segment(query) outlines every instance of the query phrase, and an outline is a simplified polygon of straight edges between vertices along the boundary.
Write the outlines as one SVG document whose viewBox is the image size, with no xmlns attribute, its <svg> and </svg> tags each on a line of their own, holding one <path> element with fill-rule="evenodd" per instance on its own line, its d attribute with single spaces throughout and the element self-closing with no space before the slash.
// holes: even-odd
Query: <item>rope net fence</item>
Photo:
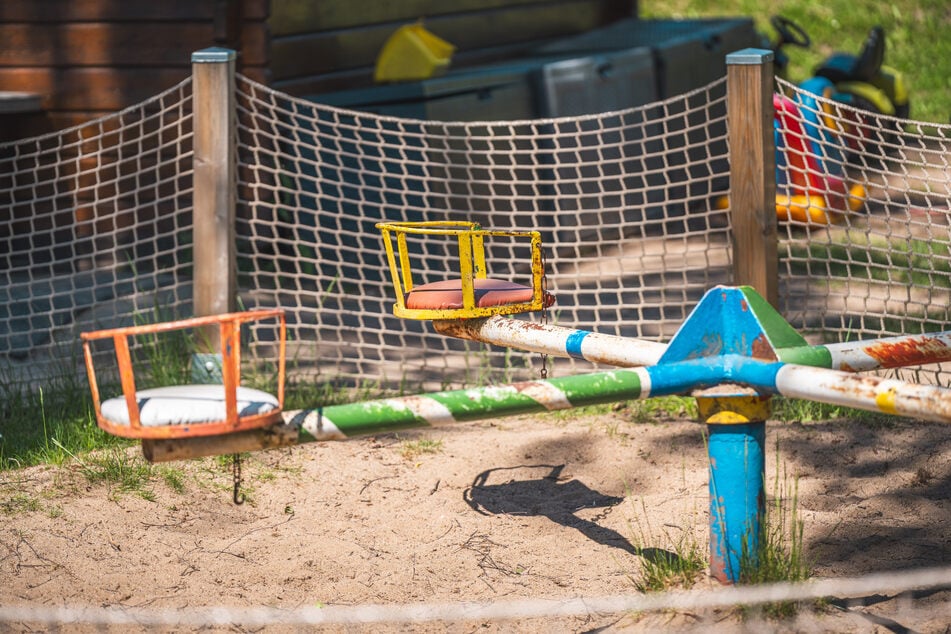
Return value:
<svg viewBox="0 0 951 634">
<path fill-rule="evenodd" d="M 613 334 L 658 339 L 671 336 L 707 287 L 729 281 L 728 229 L 724 213 L 709 207 L 714 191 L 726 189 L 725 89 L 722 81 L 687 95 L 645 107 L 584 117 L 530 121 L 457 123 L 399 119 L 348 111 L 293 98 L 241 78 L 239 115 L 241 276 L 254 302 L 281 305 L 294 314 L 299 367 L 326 379 L 377 380 L 390 384 L 436 387 L 522 378 L 533 374 L 532 360 L 519 354 L 455 341 L 435 333 L 428 324 L 398 320 L 390 314 L 394 299 L 377 221 L 473 220 L 486 228 L 538 229 L 546 246 L 547 287 L 559 298 L 550 313 L 550 321 Z M 414 246 L 421 257 L 417 283 L 451 277 L 458 268 L 448 244 L 431 241 Z M 508 244 L 487 244 L 490 274 L 503 280 L 524 276 L 531 263 Z M 582 370 L 566 360 L 564 372 Z"/>
<path fill-rule="evenodd" d="M 407 392 L 526 378 L 537 374 L 539 362 L 525 354 L 444 338 L 424 323 L 395 319 L 390 310 L 393 299 L 377 221 L 470 220 L 489 228 L 539 229 L 546 246 L 546 282 L 558 301 L 546 317 L 554 324 L 666 342 L 708 288 L 732 282 L 725 80 L 648 106 L 588 116 L 526 121 L 446 122 L 399 119 L 314 104 L 238 76 L 238 272 L 241 308 L 284 307 L 288 312 L 293 377 L 298 380 L 401 388 Z M 187 80 L 140 105 L 63 132 L 0 145 L 0 382 L 35 387 L 55 376 L 80 376 L 79 331 L 191 315 L 192 216 L 192 147 L 191 80 Z M 798 105 L 777 125 L 783 145 L 777 155 L 777 211 L 780 215 L 780 310 L 793 326 L 818 343 L 947 329 L 950 285 L 948 127 L 879 116 L 812 95 L 780 80 L 775 94 Z M 471 606 L 422 606 L 431 612 L 385 610 L 405 621 L 468 618 L 531 618 L 537 614 L 711 607 L 738 600 L 726 595 L 689 604 L 634 597 L 497 606 L 470 613 Z M 218 624 L 215 614 L 14 607 L 0 609 L 0 621 L 111 624 Z M 488 244 L 492 275 L 502 278 L 523 276 L 529 263 L 509 244 Z M 440 279 L 452 270 L 454 254 L 445 244 L 415 246 L 424 278 Z M 236 612 L 246 624 L 330 622 L 333 612 L 305 611 L 283 614 Z M 845 579 L 836 588 L 791 587 L 765 601 L 846 594 Z M 381 619 L 373 606 L 336 614 L 338 624 Z M 802 218 L 793 217 L 795 183 L 810 182 Z M 917 380 L 947 384 L 947 370 L 932 366 L 915 372 Z M 947 569 L 930 578 L 910 580 L 908 587 L 946 587 Z M 856 594 L 889 587 L 896 574 L 858 584 Z M 554 374 L 588 371 L 590 364 L 558 359 Z M 810 135 L 817 119 L 842 135 Z M 258 330 L 252 338 L 269 348 L 273 333 Z"/>
<path fill-rule="evenodd" d="M 876 631 L 875 625 L 902 631 L 943 631 L 951 614 L 951 602 L 944 598 L 921 605 L 920 600 L 950 587 L 950 568 L 926 568 L 848 578 L 814 580 L 802 583 L 776 583 L 759 585 L 593 597 L 505 599 L 491 602 L 424 603 L 305 606 L 295 608 L 218 606 L 175 608 L 124 606 L 17 605 L 0 607 L 0 623 L 47 625 L 89 625 L 105 631 L 162 627 L 201 629 L 230 626 L 243 628 L 345 626 L 351 631 L 373 631 L 383 626 L 397 626 L 391 631 L 404 631 L 407 626 L 443 623 L 480 622 L 483 629 L 493 622 L 526 623 L 536 619 L 558 630 L 568 625 L 557 620 L 569 617 L 633 616 L 643 620 L 644 614 L 681 611 L 691 615 L 694 623 L 677 626 L 681 632 L 827 631 L 828 614 L 836 611 L 849 617 L 835 622 L 851 631 Z M 794 616 L 765 618 L 754 611 L 760 605 L 795 604 Z M 886 618 L 864 607 L 887 599 L 899 599 L 895 611 Z M 744 606 L 751 612 L 740 622 L 725 626 L 723 610 Z M 662 622 L 648 620 L 646 625 L 667 631 Z M 615 617 L 610 625 L 624 625 Z M 826 599 L 826 608 L 816 603 Z"/>
<path fill-rule="evenodd" d="M 537 375 L 540 361 L 526 354 L 442 337 L 425 323 L 397 319 L 391 315 L 392 291 L 377 221 L 468 220 L 496 229 L 539 229 L 546 248 L 546 283 L 558 300 L 545 316 L 524 317 L 603 333 L 667 341 L 706 289 L 732 282 L 725 78 L 681 96 L 637 108 L 578 117 L 523 121 L 455 122 L 409 120 L 341 109 L 288 96 L 239 75 L 237 85 L 239 301 L 242 308 L 281 306 L 289 312 L 293 379 L 417 390 L 524 379 Z M 188 80 L 139 105 L 64 132 L 0 145 L 0 374 L 8 385 L 78 372 L 78 331 L 191 315 L 192 205 L 192 145 L 191 84 Z M 775 97 L 797 105 L 777 120 L 777 211 L 780 215 L 780 310 L 795 327 L 817 343 L 946 329 L 951 262 L 948 250 L 948 127 L 879 116 L 813 95 L 777 79 Z M 455 255 L 446 243 L 413 244 L 423 282 L 450 276 Z M 523 276 L 530 263 L 510 244 L 487 244 L 490 273 L 502 279 Z M 557 359 L 554 375 L 590 370 L 586 362 Z M 946 378 L 938 367 L 914 372 L 919 381 L 943 382 Z M 802 190 L 812 211 L 793 213 Z M 261 330 L 251 339 L 268 345 L 274 334 Z"/>
<path fill-rule="evenodd" d="M 129 325 L 134 321 L 157 321 L 188 312 L 191 294 L 191 223 L 192 165 L 191 82 L 190 78 L 151 99 L 117 113 L 57 133 L 0 145 L 0 384 L 14 388 L 19 385 L 40 386 L 48 379 L 82 375 L 78 332 L 114 324 Z"/>
<path fill-rule="evenodd" d="M 777 117 L 777 210 L 780 217 L 789 216 L 779 223 L 780 311 L 796 329 L 819 343 L 869 339 L 902 334 L 917 334 L 947 330 L 951 300 L 951 258 L 949 229 L 951 190 L 951 126 L 921 123 L 880 114 L 806 91 L 778 78 L 775 100 L 796 105 L 794 115 Z M 948 365 L 935 364 L 897 372 L 914 381 L 948 385 Z M 811 213 L 795 208 L 812 205 Z"/>
</svg>

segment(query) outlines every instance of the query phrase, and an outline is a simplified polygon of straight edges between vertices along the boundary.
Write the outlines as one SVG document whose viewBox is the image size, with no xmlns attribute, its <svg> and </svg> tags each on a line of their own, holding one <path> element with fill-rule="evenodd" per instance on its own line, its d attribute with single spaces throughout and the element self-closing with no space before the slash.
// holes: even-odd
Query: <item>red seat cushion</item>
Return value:
<svg viewBox="0 0 951 634">
<path fill-rule="evenodd" d="M 408 309 L 422 309 L 431 310 L 463 308 L 461 279 L 452 279 L 415 286 L 406 296 L 405 304 Z M 532 298 L 532 288 L 516 283 L 488 278 L 489 279 L 473 279 L 476 307 L 487 307 L 530 302 Z M 554 297 L 546 293 L 545 306 L 554 304 Z"/>
</svg>

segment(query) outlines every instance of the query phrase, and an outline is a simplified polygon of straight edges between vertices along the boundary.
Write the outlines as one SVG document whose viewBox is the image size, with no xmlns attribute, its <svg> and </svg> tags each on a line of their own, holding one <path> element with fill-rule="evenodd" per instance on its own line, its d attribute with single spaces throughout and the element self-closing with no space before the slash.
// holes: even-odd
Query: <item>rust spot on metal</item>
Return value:
<svg viewBox="0 0 951 634">
<path fill-rule="evenodd" d="M 830 390 L 848 395 L 862 395 L 871 396 L 875 394 L 881 382 L 881 378 L 868 376 L 856 376 L 850 375 L 842 377 L 834 382 L 830 382 L 827 386 Z"/>
<path fill-rule="evenodd" d="M 399 401 L 412 410 L 414 405 L 418 407 L 429 406 L 432 404 L 429 398 L 418 395 L 408 395 L 400 398 Z"/>
<path fill-rule="evenodd" d="M 752 343 L 752 356 L 753 358 L 773 361 L 778 359 L 774 349 L 768 340 L 765 333 L 762 333 L 756 337 Z"/>
<path fill-rule="evenodd" d="M 741 300 L 740 305 L 741 309 L 744 313 L 748 311 L 748 304 L 745 298 Z"/>
<path fill-rule="evenodd" d="M 929 337 L 927 338 L 906 339 L 896 342 L 877 342 L 866 347 L 864 351 L 878 362 L 884 368 L 902 367 L 910 365 L 951 360 L 951 349 L 941 340 Z"/>
<path fill-rule="evenodd" d="M 471 338 L 475 330 L 473 326 L 474 322 L 469 322 L 461 320 L 435 320 L 433 323 L 435 330 L 440 333 L 460 338 Z"/>
<path fill-rule="evenodd" d="M 620 368 L 641 367 L 642 364 L 624 361 L 611 354 L 602 355 L 591 353 L 587 353 L 584 357 L 585 360 L 594 363 L 604 363 L 611 366 Z"/>
<path fill-rule="evenodd" d="M 853 373 L 858 372 L 858 370 L 846 362 L 842 362 L 838 368 L 842 371 Z"/>
<path fill-rule="evenodd" d="M 528 381 L 523 382 L 519 382 L 511 384 L 517 393 L 521 393 L 525 391 L 534 385 L 534 382 Z"/>
<path fill-rule="evenodd" d="M 530 322 L 524 322 L 523 328 L 526 330 L 544 331 L 546 329 L 544 325 L 540 323 Z"/>
</svg>

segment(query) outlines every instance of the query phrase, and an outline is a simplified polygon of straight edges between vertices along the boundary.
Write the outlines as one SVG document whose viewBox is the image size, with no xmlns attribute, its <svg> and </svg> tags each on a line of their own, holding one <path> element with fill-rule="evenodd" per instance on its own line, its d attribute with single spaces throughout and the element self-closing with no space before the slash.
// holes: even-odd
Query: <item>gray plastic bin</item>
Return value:
<svg viewBox="0 0 951 634">
<path fill-rule="evenodd" d="M 619 21 L 605 27 L 555 41 L 536 50 L 539 55 L 579 56 L 648 48 L 653 52 L 657 95 L 661 99 L 684 93 L 723 77 L 726 73 L 725 56 L 731 52 L 761 45 L 761 38 L 756 32 L 753 20 L 748 17 L 698 20 L 652 20 L 630 19 Z"/>
<path fill-rule="evenodd" d="M 539 111 L 542 116 L 555 117 L 602 113 L 647 104 L 657 99 L 656 83 L 652 53 L 647 46 L 583 57 L 576 57 L 543 63 L 538 76 Z"/>
<path fill-rule="evenodd" d="M 385 115 L 427 120 L 446 121 L 508 120 L 535 118 L 537 112 L 531 75 L 538 63 L 519 62 L 454 71 L 446 75 L 420 81 L 379 85 L 366 88 L 311 95 L 306 97 L 315 102 Z"/>
</svg>

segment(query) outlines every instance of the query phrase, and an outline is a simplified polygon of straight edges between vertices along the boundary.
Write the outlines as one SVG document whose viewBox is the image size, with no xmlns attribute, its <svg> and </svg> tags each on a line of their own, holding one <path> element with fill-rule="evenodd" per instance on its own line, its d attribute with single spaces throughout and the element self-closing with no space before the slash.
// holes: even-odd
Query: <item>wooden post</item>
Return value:
<svg viewBox="0 0 951 634">
<path fill-rule="evenodd" d="M 210 48 L 192 53 L 193 77 L 194 166 L 193 256 L 194 260 L 193 298 L 195 315 L 200 316 L 233 312 L 236 306 L 236 248 L 235 219 L 236 189 L 235 82 L 235 52 L 229 49 Z"/>
<path fill-rule="evenodd" d="M 193 305 L 195 317 L 233 312 L 236 307 L 237 281 L 235 211 L 236 200 L 235 67 L 235 51 L 221 48 L 210 48 L 192 53 L 194 143 L 193 176 Z M 198 331 L 197 351 L 192 360 L 192 377 L 194 382 L 221 382 L 219 333 L 217 328 L 208 327 Z"/>
<path fill-rule="evenodd" d="M 730 202 L 733 236 L 734 285 L 750 285 L 773 306 L 778 307 L 777 218 L 775 208 L 775 151 L 773 135 L 773 51 L 757 49 L 744 49 L 727 56 L 727 99 L 730 155 Z"/>
</svg>

